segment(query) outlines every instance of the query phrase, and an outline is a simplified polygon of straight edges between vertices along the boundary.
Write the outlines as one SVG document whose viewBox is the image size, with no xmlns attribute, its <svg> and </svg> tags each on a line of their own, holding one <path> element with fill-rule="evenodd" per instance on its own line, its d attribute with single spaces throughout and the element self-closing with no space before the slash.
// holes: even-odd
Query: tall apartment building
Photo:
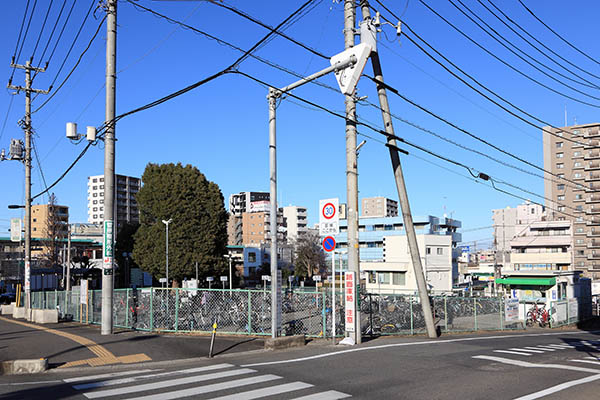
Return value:
<svg viewBox="0 0 600 400">
<path fill-rule="evenodd" d="M 259 202 L 270 201 L 270 193 L 266 192 L 242 192 L 235 194 L 231 194 L 229 198 L 229 212 L 232 214 L 241 216 L 242 213 L 251 211 L 251 205 L 255 202 Z"/>
<path fill-rule="evenodd" d="M 115 182 L 116 187 L 115 196 L 115 212 L 114 212 L 117 228 L 119 228 L 125 223 L 139 223 L 139 209 L 135 196 L 141 187 L 141 179 L 139 178 L 121 175 L 115 175 Z M 88 176 L 88 222 L 95 224 L 102 224 L 104 220 L 104 175 Z"/>
<path fill-rule="evenodd" d="M 242 246 L 259 247 L 259 244 L 270 243 L 270 213 L 266 211 L 260 211 L 256 212 L 244 212 L 242 215 Z M 283 210 L 279 207 L 277 215 L 277 220 L 278 228 L 277 237 L 280 243 L 284 243 L 286 239 L 286 226 L 285 219 L 283 215 Z"/>
<path fill-rule="evenodd" d="M 398 217 L 398 202 L 394 200 L 382 197 L 374 197 L 370 198 L 363 198 L 361 201 L 361 218 L 367 218 L 372 217 L 377 218 L 394 217 Z"/>
<path fill-rule="evenodd" d="M 68 207 L 54 204 L 45 204 L 41 205 L 31 205 L 31 237 L 34 238 L 47 239 L 49 234 L 48 231 L 50 230 L 54 231 L 53 234 L 65 239 L 68 234 L 68 226 L 69 216 Z"/>
<path fill-rule="evenodd" d="M 547 212 L 554 220 L 571 220 L 573 225 L 574 259 L 574 269 L 583 271 L 585 276 L 595 279 L 600 279 L 600 123 L 577 125 L 557 129 L 549 127 L 542 128 L 554 134 L 543 133 L 544 168 L 559 177 L 545 173 L 545 192 Z"/>
<path fill-rule="evenodd" d="M 293 206 L 287 206 L 283 208 L 283 217 L 285 218 L 287 227 L 287 237 L 289 241 L 296 241 L 304 236 L 308 232 L 307 223 L 307 210 L 305 207 Z"/>
</svg>

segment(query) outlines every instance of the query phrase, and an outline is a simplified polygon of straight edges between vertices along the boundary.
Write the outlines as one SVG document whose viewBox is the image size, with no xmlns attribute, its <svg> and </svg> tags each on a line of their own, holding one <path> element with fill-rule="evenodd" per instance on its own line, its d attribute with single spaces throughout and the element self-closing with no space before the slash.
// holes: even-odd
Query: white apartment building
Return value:
<svg viewBox="0 0 600 400">
<path fill-rule="evenodd" d="M 121 227 L 123 223 L 127 222 L 132 223 L 139 223 L 139 209 L 135 196 L 141 187 L 141 179 L 139 178 L 120 175 L 115 175 L 115 184 L 116 188 L 115 193 L 115 220 L 117 228 Z M 88 222 L 94 224 L 102 224 L 104 220 L 104 175 L 88 176 Z"/>
<path fill-rule="evenodd" d="M 395 293 L 413 294 L 417 292 L 417 285 L 406 235 L 384 237 L 384 262 L 370 262 L 361 261 L 360 265 L 361 271 L 367 274 L 366 288 L 368 292 Z M 453 261 L 452 237 L 448 235 L 437 235 L 421 234 L 417 236 L 417 241 L 428 288 L 432 294 L 451 293 L 454 278 L 458 275 L 457 265 Z"/>
<path fill-rule="evenodd" d="M 289 206 L 283 207 L 283 215 L 287 225 L 287 237 L 289 241 L 296 241 L 300 238 L 304 236 L 308 232 L 307 223 L 307 211 L 306 207 L 293 206 Z"/>
<path fill-rule="evenodd" d="M 229 195 L 229 212 L 234 215 L 241 215 L 245 212 L 249 212 L 258 211 L 253 209 L 252 204 L 255 203 L 270 202 L 270 193 L 266 192 L 242 192 L 238 193 Z"/>
</svg>

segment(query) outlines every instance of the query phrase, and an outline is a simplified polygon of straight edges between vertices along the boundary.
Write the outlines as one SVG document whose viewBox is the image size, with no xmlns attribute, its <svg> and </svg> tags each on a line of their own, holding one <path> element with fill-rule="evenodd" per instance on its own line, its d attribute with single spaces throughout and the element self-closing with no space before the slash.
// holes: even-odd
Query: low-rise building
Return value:
<svg viewBox="0 0 600 400">
<path fill-rule="evenodd" d="M 517 271 L 540 270 L 555 270 L 566 271 L 573 270 L 573 245 L 572 222 L 568 220 L 560 221 L 546 221 L 532 222 L 525 231 L 510 241 L 511 253 L 511 258 L 510 269 Z"/>
</svg>

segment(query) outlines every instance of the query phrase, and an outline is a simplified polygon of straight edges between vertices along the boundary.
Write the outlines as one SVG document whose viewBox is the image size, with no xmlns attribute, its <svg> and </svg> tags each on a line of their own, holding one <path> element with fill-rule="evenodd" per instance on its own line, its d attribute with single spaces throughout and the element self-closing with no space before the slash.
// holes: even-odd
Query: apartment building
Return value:
<svg viewBox="0 0 600 400">
<path fill-rule="evenodd" d="M 258 202 L 270 202 L 270 193 L 266 192 L 241 192 L 239 193 L 229 195 L 229 212 L 234 215 L 242 215 L 242 213 L 246 212 L 255 211 L 251 209 L 253 203 Z"/>
<path fill-rule="evenodd" d="M 242 245 L 247 246 L 256 247 L 264 243 L 270 243 L 270 212 L 262 211 L 257 212 L 244 212 L 242 215 Z M 280 243 L 285 243 L 287 237 L 286 232 L 286 226 L 285 219 L 283 215 L 283 210 L 279 207 L 277 215 L 277 220 L 278 228 L 277 237 Z"/>
<path fill-rule="evenodd" d="M 53 231 L 52 234 L 60 238 L 66 238 L 68 233 L 68 226 L 69 214 L 68 207 L 54 204 L 45 204 L 41 205 L 31 205 L 31 237 L 34 238 L 47 239 L 49 235 L 49 231 Z"/>
<path fill-rule="evenodd" d="M 307 211 L 306 207 L 293 206 L 289 206 L 283 207 L 283 217 L 285 218 L 287 227 L 287 239 L 292 242 L 294 242 L 303 237 L 307 234 L 308 230 L 307 225 Z"/>
<path fill-rule="evenodd" d="M 572 222 L 574 261 L 574 269 L 583 271 L 585 276 L 595 279 L 600 279 L 600 124 L 596 123 L 556 128 L 546 127 L 542 128 L 549 133 L 543 133 L 544 168 L 553 174 L 545 173 L 545 192 L 547 212 L 553 220 L 568 220 Z"/>
<path fill-rule="evenodd" d="M 139 209 L 135 196 L 141 187 L 141 178 L 119 175 L 115 175 L 115 182 L 116 187 L 115 196 L 115 219 L 117 228 L 119 228 L 125 223 L 139 223 Z M 88 222 L 94 224 L 102 224 L 104 220 L 104 175 L 88 176 Z"/>
<path fill-rule="evenodd" d="M 372 197 L 370 198 L 365 198 L 361 199 L 361 218 L 367 218 L 372 217 L 376 218 L 391 217 L 398 217 L 398 202 L 394 200 L 382 197 Z"/>
</svg>

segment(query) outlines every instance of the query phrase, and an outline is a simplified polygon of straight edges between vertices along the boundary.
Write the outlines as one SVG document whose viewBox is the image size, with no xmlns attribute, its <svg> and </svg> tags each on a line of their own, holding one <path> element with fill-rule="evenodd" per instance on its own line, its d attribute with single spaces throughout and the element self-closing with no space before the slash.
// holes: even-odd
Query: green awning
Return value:
<svg viewBox="0 0 600 400">
<path fill-rule="evenodd" d="M 494 282 L 507 285 L 542 286 L 554 286 L 556 283 L 556 277 L 548 278 L 535 278 L 517 277 L 512 278 L 497 278 Z"/>
<path fill-rule="evenodd" d="M 494 276 L 494 273 L 492 272 L 474 272 L 470 274 L 473 276 Z"/>
</svg>

